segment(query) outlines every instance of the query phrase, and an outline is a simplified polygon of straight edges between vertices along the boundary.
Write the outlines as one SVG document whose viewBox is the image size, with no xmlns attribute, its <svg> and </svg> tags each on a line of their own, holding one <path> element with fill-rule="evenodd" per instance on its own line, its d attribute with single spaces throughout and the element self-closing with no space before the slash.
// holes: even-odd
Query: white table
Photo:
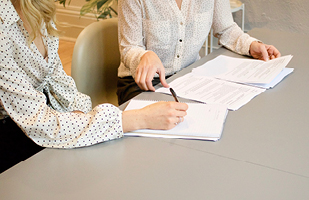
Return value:
<svg viewBox="0 0 309 200">
<path fill-rule="evenodd" d="M 309 40 L 307 36 L 294 33 L 287 33 L 262 29 L 250 30 L 251 35 L 267 43 L 271 43 L 278 47 L 283 55 L 292 53 L 294 57 L 287 67 L 296 68 L 294 72 L 273 89 L 266 91 L 255 98 L 237 111 L 229 112 L 224 129 L 222 139 L 217 142 L 175 139 L 160 139 L 136 137 L 128 137 L 84 148 L 69 150 L 46 149 L 27 160 L 17 165 L 0 175 L 0 200 L 17 199 L 42 199 L 46 200 L 93 199 L 116 200 L 121 199 L 130 200 L 195 199 L 262 200 L 309 199 L 309 127 L 308 123 L 309 109 L 309 58 L 307 50 L 309 45 Z M 188 72 L 190 68 L 198 65 L 221 54 L 240 57 L 222 47 L 173 77 L 169 81 Z M 142 94 L 137 98 L 166 99 L 167 95 L 147 92 Z"/>
</svg>

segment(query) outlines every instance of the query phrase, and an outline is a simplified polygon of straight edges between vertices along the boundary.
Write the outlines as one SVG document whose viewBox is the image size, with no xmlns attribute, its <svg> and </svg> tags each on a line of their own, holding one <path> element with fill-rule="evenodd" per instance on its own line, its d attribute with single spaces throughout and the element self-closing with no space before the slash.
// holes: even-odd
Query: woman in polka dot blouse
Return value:
<svg viewBox="0 0 309 200">
<path fill-rule="evenodd" d="M 167 0 L 163 1 L 155 0 L 118 0 L 119 37 L 119 41 L 121 57 L 121 62 L 118 72 L 118 91 L 117 91 L 119 103 L 124 102 L 144 90 L 155 90 L 153 86 L 161 82 L 163 86 L 168 87 L 165 78 L 170 76 L 199 59 L 199 52 L 206 39 L 211 28 L 221 44 L 227 48 L 240 54 L 251 56 L 255 58 L 266 60 L 275 58 L 280 56 L 279 52 L 275 47 L 261 43 L 242 31 L 233 20 L 230 8 L 229 0 Z"/>
<path fill-rule="evenodd" d="M 59 148 L 70 148 L 86 146 L 122 137 L 124 132 L 143 128 L 156 129 L 169 129 L 174 127 L 177 123 L 181 122 L 186 114 L 187 105 L 183 103 L 169 102 L 159 102 L 139 110 L 126 111 L 122 112 L 116 107 L 110 104 L 99 105 L 92 109 L 91 100 L 87 95 L 78 92 L 73 79 L 65 74 L 58 53 L 58 44 L 57 31 L 55 27 L 55 7 L 54 0 L 37 1 L 33 0 L 0 0 L 0 108 L 0 173 L 11 166 L 39 151 L 44 147 Z"/>
</svg>

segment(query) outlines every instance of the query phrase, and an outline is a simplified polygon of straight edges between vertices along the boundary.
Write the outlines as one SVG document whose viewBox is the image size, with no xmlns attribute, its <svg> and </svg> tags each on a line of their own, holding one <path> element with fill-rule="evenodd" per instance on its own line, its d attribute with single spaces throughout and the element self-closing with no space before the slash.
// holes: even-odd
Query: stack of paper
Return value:
<svg viewBox="0 0 309 200">
<path fill-rule="evenodd" d="M 215 105 L 196 103 L 187 103 L 188 105 L 187 116 L 184 117 L 184 121 L 178 124 L 177 126 L 170 130 L 152 130 L 148 129 L 138 130 L 131 132 L 125 133 L 126 136 L 137 136 L 154 137 L 175 138 L 194 139 L 207 140 L 211 140 L 216 141 L 220 139 L 222 132 L 226 116 L 228 111 L 226 106 L 219 105 Z M 156 102 L 155 101 L 139 100 L 132 99 L 128 105 L 125 110 L 139 109 L 151 104 Z"/>
<path fill-rule="evenodd" d="M 179 97 L 195 100 L 206 103 L 219 104 L 226 105 L 231 110 L 236 110 L 247 103 L 256 96 L 265 91 L 265 89 L 272 88 L 286 76 L 291 73 L 294 69 L 286 69 L 285 67 L 291 59 L 291 55 L 271 60 L 267 62 L 253 59 L 242 59 L 223 56 L 219 56 L 199 67 L 193 69 L 192 72 L 174 80 L 168 85 L 175 90 Z M 155 91 L 158 92 L 170 94 L 169 89 L 161 87 Z"/>
<path fill-rule="evenodd" d="M 288 63 L 289 63 L 293 56 L 289 55 L 274 59 L 266 62 L 261 60 L 236 58 L 220 55 L 214 59 L 192 70 L 195 75 L 202 76 L 214 77 L 222 80 L 226 80 L 234 82 L 247 84 L 256 86 L 268 89 L 273 87 L 277 84 L 286 76 L 291 73 L 295 69 L 289 68 L 285 68 Z"/>
<path fill-rule="evenodd" d="M 206 103 L 213 104 L 221 104 L 227 106 L 231 110 L 237 110 L 242 106 L 247 103 L 253 98 L 259 94 L 265 91 L 265 89 L 250 86 L 217 79 L 215 78 L 204 76 L 198 76 L 192 73 L 188 73 L 188 74 L 176 79 L 169 84 L 176 92 L 179 97 L 190 99 Z M 171 94 L 168 88 L 160 87 L 162 88 L 157 89 L 156 92 Z"/>
</svg>

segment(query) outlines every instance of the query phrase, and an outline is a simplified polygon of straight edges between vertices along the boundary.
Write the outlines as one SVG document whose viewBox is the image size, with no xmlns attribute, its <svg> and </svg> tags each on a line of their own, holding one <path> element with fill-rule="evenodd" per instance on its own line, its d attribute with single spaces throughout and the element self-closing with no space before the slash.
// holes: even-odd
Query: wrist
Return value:
<svg viewBox="0 0 309 200">
<path fill-rule="evenodd" d="M 261 43 L 263 42 L 256 40 L 252 42 L 251 43 L 249 47 L 249 55 L 252 56 L 251 52 L 252 52 L 253 45 L 257 45 L 259 43 L 263 44 Z"/>
<path fill-rule="evenodd" d="M 147 128 L 147 123 L 146 118 L 142 111 L 140 109 L 138 110 L 134 110 L 124 111 L 122 114 L 122 118 L 123 132 L 127 132 L 140 129 L 144 129 Z"/>
<path fill-rule="evenodd" d="M 144 50 L 146 51 L 141 55 L 140 59 L 141 61 L 143 57 L 146 56 L 152 52 L 153 51 L 148 50 Z"/>
</svg>

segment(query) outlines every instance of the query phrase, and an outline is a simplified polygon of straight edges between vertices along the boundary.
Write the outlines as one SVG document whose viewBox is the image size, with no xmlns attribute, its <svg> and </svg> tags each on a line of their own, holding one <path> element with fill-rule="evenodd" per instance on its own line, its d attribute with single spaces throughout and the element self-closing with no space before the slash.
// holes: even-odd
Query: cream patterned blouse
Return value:
<svg viewBox="0 0 309 200">
<path fill-rule="evenodd" d="M 249 49 L 250 45 L 255 39 L 244 33 L 233 21 L 229 0 L 183 0 L 180 11 L 175 0 L 118 0 L 119 36 L 119 41 L 121 56 L 121 63 L 118 72 L 118 77 L 130 76 L 134 76 L 141 57 L 147 50 L 154 51 L 160 58 L 165 68 L 166 75 L 170 75 L 193 63 L 199 59 L 199 52 L 208 35 L 211 28 L 213 28 L 214 35 L 219 38 L 220 43 L 229 49 L 240 54 L 249 55 Z"/>
<path fill-rule="evenodd" d="M 29 47 L 26 42 L 29 37 L 28 32 L 24 29 L 22 21 L 9 0 L 0 0 L 0 90 L 0 119 L 10 116 L 24 132 L 29 137 L 38 144 L 45 147 L 64 148 L 70 148 L 90 145 L 109 140 L 121 137 L 123 136 L 122 125 L 122 113 L 118 108 L 110 104 L 105 104 L 99 105 L 92 109 L 90 97 L 77 91 L 74 80 L 64 72 L 58 53 L 58 38 L 49 36 L 45 28 L 42 29 L 44 43 L 48 51 L 48 62 L 40 53 L 33 42 Z M 76 109 L 85 113 L 83 114 L 71 113 Z"/>
</svg>

